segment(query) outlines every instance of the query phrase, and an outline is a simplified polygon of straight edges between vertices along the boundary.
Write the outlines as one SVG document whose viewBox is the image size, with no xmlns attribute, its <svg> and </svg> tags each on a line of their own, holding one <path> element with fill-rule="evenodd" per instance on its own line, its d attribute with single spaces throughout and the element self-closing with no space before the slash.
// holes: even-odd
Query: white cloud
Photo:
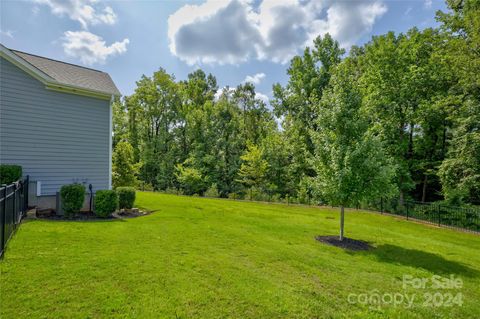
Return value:
<svg viewBox="0 0 480 319">
<path fill-rule="evenodd" d="M 258 73 L 253 75 L 247 75 L 243 82 L 244 83 L 251 82 L 249 83 L 258 84 L 266 77 L 265 73 Z"/>
<path fill-rule="evenodd" d="M 370 31 L 376 20 L 386 12 L 387 6 L 380 0 L 337 1 L 329 0 L 264 0 L 259 2 L 248 0 L 230 0 L 224 1 L 209 0 L 199 5 L 185 5 L 168 18 L 168 34 L 171 53 L 191 65 L 199 63 L 236 64 L 246 61 L 250 58 L 265 59 L 280 63 L 286 63 L 317 36 L 329 32 L 344 48 L 352 45 L 361 37 Z"/>
<path fill-rule="evenodd" d="M 79 58 L 83 64 L 90 65 L 97 63 L 103 64 L 108 57 L 121 54 L 127 51 L 127 45 L 130 41 L 127 38 L 120 42 L 115 42 L 110 45 L 106 45 L 106 43 L 101 37 L 86 31 L 66 31 L 62 39 L 63 43 L 64 52 L 71 57 Z"/>
<path fill-rule="evenodd" d="M 370 32 L 376 19 L 384 14 L 387 10 L 386 6 L 382 3 L 377 1 L 373 2 L 363 1 L 344 1 L 336 2 L 327 9 L 327 19 L 315 21 L 313 27 L 318 33 L 328 33 L 344 47 L 348 47 L 354 44 L 362 36 Z M 311 33 L 310 41 L 314 39 L 316 33 Z"/>
<path fill-rule="evenodd" d="M 37 3 L 47 5 L 50 7 L 52 13 L 58 16 L 67 16 L 71 19 L 79 22 L 84 29 L 87 29 L 89 25 L 105 24 L 112 25 L 116 23 L 117 17 L 115 13 L 111 7 L 107 6 L 100 8 L 98 0 L 33 0 Z"/>
<path fill-rule="evenodd" d="M 170 41 L 169 49 L 172 53 L 191 65 L 198 63 L 206 63 L 233 64 L 246 61 L 251 56 L 255 55 L 255 44 L 261 40 L 257 30 L 246 12 L 249 6 L 236 0 L 230 1 L 218 1 L 210 0 L 200 5 L 185 5 L 168 18 L 168 34 Z M 254 45 L 245 45 L 247 43 Z"/>
<path fill-rule="evenodd" d="M 223 94 L 226 94 L 231 96 L 235 91 L 235 88 L 230 87 L 226 86 L 226 87 L 219 88 L 216 92 L 214 96 L 216 101 L 218 101 Z M 268 107 L 269 104 L 269 98 L 267 95 L 260 92 L 255 92 L 255 98 L 260 100 L 264 102 Z"/>
<path fill-rule="evenodd" d="M 265 104 L 269 105 L 269 97 L 266 95 L 262 93 L 258 92 L 256 92 L 255 97 L 257 99 L 262 100 Z"/>
<path fill-rule="evenodd" d="M 11 30 L 0 30 L 0 35 L 3 36 L 8 37 L 13 39 L 14 35 L 13 37 L 13 31 Z"/>
<path fill-rule="evenodd" d="M 432 6 L 432 0 L 425 0 L 424 2 L 424 6 L 427 8 L 431 8 Z"/>
<path fill-rule="evenodd" d="M 225 86 L 227 87 L 218 88 L 214 96 L 216 100 L 220 99 L 220 98 L 223 94 L 232 95 L 235 90 L 236 89 L 231 87 Z"/>
</svg>

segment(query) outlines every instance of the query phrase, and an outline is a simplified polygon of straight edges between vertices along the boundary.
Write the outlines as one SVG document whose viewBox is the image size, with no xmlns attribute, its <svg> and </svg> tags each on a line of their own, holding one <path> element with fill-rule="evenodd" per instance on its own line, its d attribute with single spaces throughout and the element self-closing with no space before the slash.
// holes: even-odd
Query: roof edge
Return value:
<svg viewBox="0 0 480 319">
<path fill-rule="evenodd" d="M 23 51 L 12 49 L 6 48 L 9 50 L 13 53 L 17 55 L 19 55 L 16 53 L 19 53 L 31 56 L 56 62 L 81 68 L 88 70 L 97 72 L 102 73 L 107 73 L 101 70 L 88 67 L 81 65 L 76 64 L 63 61 L 35 54 L 30 53 Z"/>
<path fill-rule="evenodd" d="M 45 84 L 49 82 L 57 82 L 53 78 L 49 76 L 45 73 L 26 61 L 22 58 L 11 51 L 11 50 L 0 44 L 0 56 L 3 57 L 21 69 L 35 78 L 41 82 Z"/>
<path fill-rule="evenodd" d="M 37 68 L 27 61 L 0 43 L 0 56 L 4 58 L 24 71 L 45 85 L 47 89 L 68 93 L 87 96 L 104 99 L 111 99 L 112 96 L 119 97 L 121 96 L 121 93 L 108 93 L 96 90 L 88 89 L 82 87 L 71 85 L 64 84 L 57 81 L 42 71 Z"/>
</svg>

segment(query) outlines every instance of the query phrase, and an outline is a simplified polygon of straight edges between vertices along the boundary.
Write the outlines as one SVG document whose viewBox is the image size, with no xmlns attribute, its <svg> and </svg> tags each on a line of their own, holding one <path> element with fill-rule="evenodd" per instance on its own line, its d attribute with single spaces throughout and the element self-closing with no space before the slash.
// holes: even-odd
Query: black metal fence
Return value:
<svg viewBox="0 0 480 319">
<path fill-rule="evenodd" d="M 367 207 L 364 207 L 391 214 L 402 216 L 407 219 L 417 220 L 437 225 L 463 229 L 469 231 L 480 232 L 480 207 L 462 207 L 447 205 L 440 203 L 429 203 L 413 201 L 404 201 L 403 205 L 398 204 L 398 200 L 388 201 L 381 200 Z"/>
<path fill-rule="evenodd" d="M 0 257 L 2 257 L 8 242 L 18 227 L 28 208 L 28 191 L 29 179 L 27 175 L 27 178 L 8 185 L 1 185 L 0 188 Z"/>
</svg>

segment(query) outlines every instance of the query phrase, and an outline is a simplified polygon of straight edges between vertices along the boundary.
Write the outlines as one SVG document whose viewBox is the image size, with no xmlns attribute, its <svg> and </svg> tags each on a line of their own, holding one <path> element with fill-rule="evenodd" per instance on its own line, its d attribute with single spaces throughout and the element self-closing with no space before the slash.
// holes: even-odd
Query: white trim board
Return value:
<svg viewBox="0 0 480 319">
<path fill-rule="evenodd" d="M 109 182 L 108 180 L 109 189 L 112 189 L 112 137 L 113 131 L 112 133 L 113 126 L 112 121 L 113 121 L 112 117 L 113 109 L 112 111 L 114 99 L 114 95 L 112 95 L 111 98 L 109 106 Z"/>
</svg>

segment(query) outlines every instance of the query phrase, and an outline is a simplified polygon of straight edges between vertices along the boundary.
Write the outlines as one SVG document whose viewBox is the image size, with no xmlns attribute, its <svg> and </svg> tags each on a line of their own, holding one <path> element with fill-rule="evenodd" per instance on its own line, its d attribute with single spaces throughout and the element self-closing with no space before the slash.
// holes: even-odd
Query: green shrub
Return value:
<svg viewBox="0 0 480 319">
<path fill-rule="evenodd" d="M 135 201 L 135 197 L 136 193 L 135 192 L 135 188 L 131 187 L 117 187 L 116 190 L 118 196 L 119 208 L 121 209 L 125 208 L 130 210 L 133 206 Z"/>
<path fill-rule="evenodd" d="M 176 188 L 171 187 L 164 189 L 164 192 L 168 194 L 183 195 L 183 191 Z"/>
<path fill-rule="evenodd" d="M 219 197 L 219 194 L 216 183 L 214 183 L 208 188 L 204 195 L 206 196 L 204 197 L 210 197 L 215 198 Z"/>
<path fill-rule="evenodd" d="M 138 189 L 144 191 L 154 191 L 154 189 L 152 185 L 153 184 L 142 182 L 141 182 Z"/>
<path fill-rule="evenodd" d="M 111 215 L 117 209 L 118 205 L 118 197 L 117 193 L 113 190 L 98 190 L 95 195 L 95 214 L 99 217 L 105 218 Z"/>
<path fill-rule="evenodd" d="M 3 184 L 10 184 L 19 180 L 22 176 L 22 167 L 18 165 L 15 165 L 4 164 L 0 165 L 0 185 Z"/>
<path fill-rule="evenodd" d="M 289 203 L 292 204 L 301 204 L 300 200 L 296 197 L 293 196 L 289 198 Z"/>
<path fill-rule="evenodd" d="M 82 207 L 84 202 L 85 196 L 85 187 L 80 184 L 71 184 L 67 185 L 63 185 L 60 191 L 62 208 L 66 216 L 68 217 L 79 211 Z"/>
<path fill-rule="evenodd" d="M 271 196 L 270 201 L 275 202 L 281 202 L 281 195 L 279 194 L 275 194 Z"/>
<path fill-rule="evenodd" d="M 264 194 L 260 188 L 254 187 L 249 188 L 246 193 L 245 199 L 249 200 L 258 201 L 267 201 L 268 199 L 268 195 Z"/>
<path fill-rule="evenodd" d="M 205 182 L 203 177 L 201 171 L 193 167 L 189 167 L 181 164 L 177 164 L 176 169 L 175 175 L 183 190 L 186 195 L 200 194 L 204 192 Z"/>
<path fill-rule="evenodd" d="M 244 195 L 240 193 L 231 192 L 233 193 L 229 193 L 228 196 L 229 199 L 240 200 L 244 199 Z"/>
</svg>

